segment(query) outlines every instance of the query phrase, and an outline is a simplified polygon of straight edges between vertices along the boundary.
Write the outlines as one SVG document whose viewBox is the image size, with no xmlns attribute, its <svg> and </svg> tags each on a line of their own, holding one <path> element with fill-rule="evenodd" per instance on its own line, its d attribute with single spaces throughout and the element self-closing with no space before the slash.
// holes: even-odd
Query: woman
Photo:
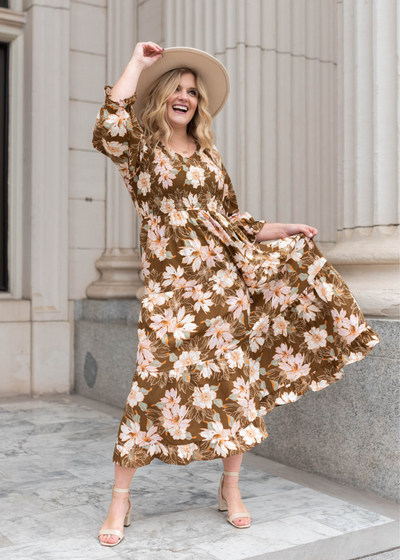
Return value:
<svg viewBox="0 0 400 560">
<path fill-rule="evenodd" d="M 343 377 L 342 366 L 364 358 L 381 339 L 370 327 L 343 279 L 322 255 L 312 239 L 318 231 L 310 225 L 270 223 L 240 213 L 233 185 L 211 136 L 210 122 L 223 107 L 229 92 L 229 78 L 221 62 L 200 50 L 177 47 L 165 50 L 153 42 L 138 43 L 126 70 L 113 88 L 105 86 L 106 99 L 97 116 L 92 145 L 117 164 L 141 220 L 140 241 L 145 290 L 140 312 L 137 367 L 120 426 L 114 452 L 115 484 L 108 515 L 98 534 L 103 546 L 115 546 L 123 539 L 123 527 L 130 525 L 130 482 L 137 468 L 145 466 L 156 457 L 167 463 L 186 465 L 192 461 L 222 459 L 224 469 L 218 490 L 219 510 L 228 512 L 227 520 L 237 528 L 250 527 L 251 516 L 241 499 L 237 481 L 243 454 L 267 437 L 263 416 L 276 406 L 295 401 L 309 390 L 319 391 Z"/>
</svg>

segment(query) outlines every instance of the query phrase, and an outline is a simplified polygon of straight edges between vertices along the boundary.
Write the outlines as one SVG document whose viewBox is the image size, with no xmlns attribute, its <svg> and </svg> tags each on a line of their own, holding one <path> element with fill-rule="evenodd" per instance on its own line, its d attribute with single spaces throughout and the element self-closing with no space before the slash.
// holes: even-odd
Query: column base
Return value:
<svg viewBox="0 0 400 560">
<path fill-rule="evenodd" d="M 378 226 L 373 228 L 361 228 L 341 231 L 335 246 L 324 254 L 328 261 L 336 268 L 350 288 L 364 314 L 396 318 L 400 318 L 400 231 L 398 226 Z"/>
<path fill-rule="evenodd" d="M 137 298 L 137 291 L 144 286 L 140 278 L 140 273 L 142 268 L 140 256 L 138 251 L 133 249 L 117 249 L 107 249 L 101 257 L 95 264 L 96 268 L 100 271 L 101 277 L 86 288 L 86 294 L 88 298 L 96 299 Z"/>
</svg>

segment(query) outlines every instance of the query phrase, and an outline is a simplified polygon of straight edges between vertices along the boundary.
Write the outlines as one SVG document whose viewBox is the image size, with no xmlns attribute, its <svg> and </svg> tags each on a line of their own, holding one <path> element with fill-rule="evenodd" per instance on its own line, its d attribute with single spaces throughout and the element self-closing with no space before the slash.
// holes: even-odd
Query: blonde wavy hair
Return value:
<svg viewBox="0 0 400 560">
<path fill-rule="evenodd" d="M 212 118 L 208 110 L 208 98 L 206 89 L 203 79 L 188 67 L 180 67 L 165 73 L 154 82 L 146 92 L 145 107 L 138 119 L 143 131 L 146 142 L 151 149 L 155 149 L 158 143 L 163 139 L 168 153 L 172 159 L 173 155 L 169 146 L 169 140 L 173 133 L 173 129 L 166 120 L 167 110 L 166 101 L 175 91 L 180 82 L 181 74 L 191 73 L 195 78 L 198 95 L 198 104 L 193 117 L 187 126 L 187 134 L 196 140 L 200 146 L 199 153 L 208 152 L 217 165 L 221 167 L 222 161 L 220 154 L 213 146 L 213 135 L 210 129 Z"/>
</svg>

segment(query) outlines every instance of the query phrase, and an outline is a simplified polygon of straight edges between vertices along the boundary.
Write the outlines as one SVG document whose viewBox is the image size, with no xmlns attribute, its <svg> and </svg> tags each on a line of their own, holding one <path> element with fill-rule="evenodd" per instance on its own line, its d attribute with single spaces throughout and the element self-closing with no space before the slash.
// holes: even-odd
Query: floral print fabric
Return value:
<svg viewBox="0 0 400 560">
<path fill-rule="evenodd" d="M 150 151 L 134 112 L 135 94 L 117 103 L 110 98 L 111 86 L 105 86 L 105 102 L 98 113 L 93 134 L 93 146 L 116 163 L 141 220 L 140 246 L 145 288 L 138 325 L 139 341 L 136 369 L 118 432 L 113 461 L 123 466 L 138 467 L 148 464 L 156 457 L 167 463 L 184 465 L 194 460 L 210 460 L 245 452 L 267 437 L 263 416 L 279 405 L 295 402 L 309 390 L 320 391 L 343 377 L 342 367 L 366 356 L 381 339 L 366 321 L 352 294 L 337 271 L 324 257 L 313 240 L 301 233 L 266 244 L 256 242 L 255 237 L 266 221 L 256 221 L 249 213 L 240 213 L 233 185 L 223 163 L 219 168 L 210 155 L 197 151 L 187 159 L 177 153 L 171 160 L 163 145 Z"/>
</svg>

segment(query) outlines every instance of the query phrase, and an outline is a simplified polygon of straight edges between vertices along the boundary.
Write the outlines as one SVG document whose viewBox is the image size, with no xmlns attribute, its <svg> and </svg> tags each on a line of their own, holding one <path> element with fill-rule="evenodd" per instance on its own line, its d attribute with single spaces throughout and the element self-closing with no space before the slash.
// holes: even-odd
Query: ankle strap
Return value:
<svg viewBox="0 0 400 560">
<path fill-rule="evenodd" d="M 112 490 L 118 493 L 128 493 L 130 492 L 130 488 L 126 489 L 124 489 L 116 488 L 114 484 L 112 487 Z"/>
<path fill-rule="evenodd" d="M 223 474 L 227 476 L 239 476 L 239 472 L 233 472 L 223 471 Z"/>
</svg>

